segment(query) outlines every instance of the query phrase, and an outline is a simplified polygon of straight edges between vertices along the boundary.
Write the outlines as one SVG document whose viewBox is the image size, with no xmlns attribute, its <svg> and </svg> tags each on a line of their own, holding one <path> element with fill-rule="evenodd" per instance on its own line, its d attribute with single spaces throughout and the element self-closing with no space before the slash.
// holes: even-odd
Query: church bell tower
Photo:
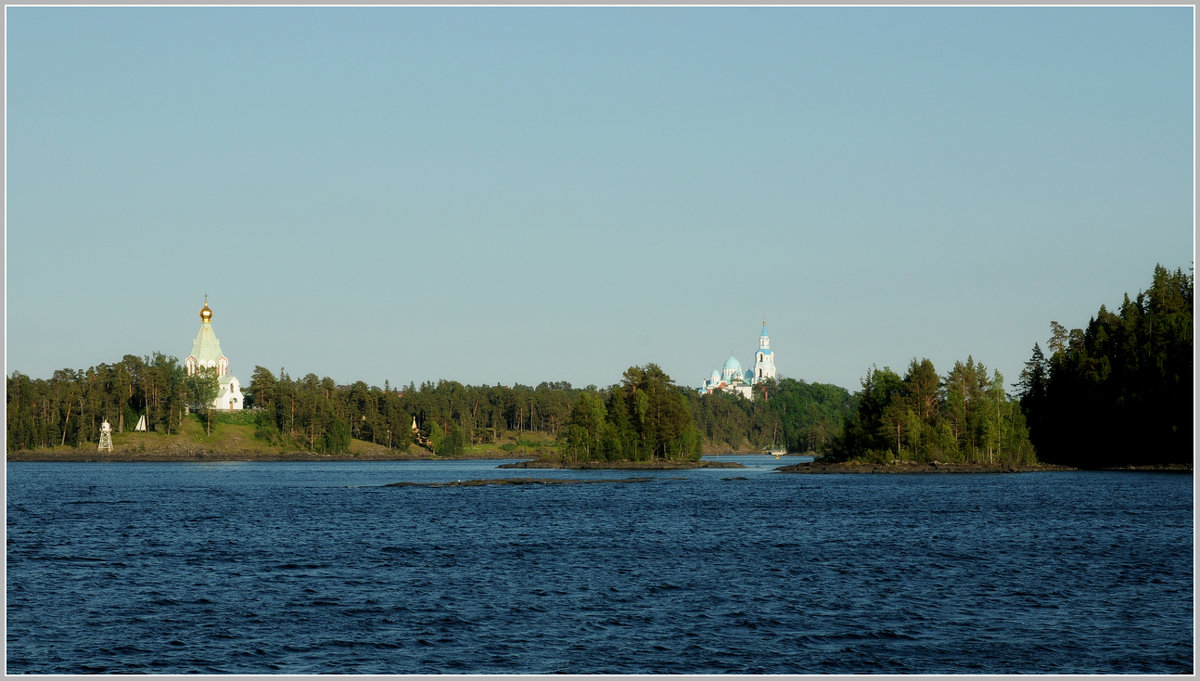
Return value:
<svg viewBox="0 0 1200 681">
<path fill-rule="evenodd" d="M 770 340 L 766 328 L 764 318 L 760 335 L 760 346 L 756 354 L 756 359 L 754 369 L 754 382 L 776 377 L 776 370 L 774 360 L 773 353 L 770 347 Z"/>
</svg>

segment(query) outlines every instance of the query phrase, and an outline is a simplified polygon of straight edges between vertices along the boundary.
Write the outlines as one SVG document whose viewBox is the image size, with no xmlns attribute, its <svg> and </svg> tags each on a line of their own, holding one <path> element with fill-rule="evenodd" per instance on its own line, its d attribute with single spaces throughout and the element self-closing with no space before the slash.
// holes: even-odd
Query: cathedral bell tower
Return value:
<svg viewBox="0 0 1200 681">
<path fill-rule="evenodd" d="M 756 358 L 754 370 L 754 378 L 755 382 L 776 377 L 776 371 L 773 354 L 770 348 L 770 340 L 765 325 L 765 320 L 764 318 L 760 338 L 760 346 L 756 354 Z"/>
</svg>

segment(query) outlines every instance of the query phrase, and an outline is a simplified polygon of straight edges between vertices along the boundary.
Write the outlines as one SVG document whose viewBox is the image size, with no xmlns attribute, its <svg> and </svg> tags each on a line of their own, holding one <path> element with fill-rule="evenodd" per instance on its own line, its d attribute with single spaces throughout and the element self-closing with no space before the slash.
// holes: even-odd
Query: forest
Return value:
<svg viewBox="0 0 1200 681">
<path fill-rule="evenodd" d="M 913 359 L 903 378 L 889 368 L 871 368 L 862 382 L 856 410 L 846 418 L 841 432 L 833 438 L 828 449 L 828 459 L 832 461 L 856 460 L 882 463 L 890 461 L 1031 464 L 1037 460 L 1019 403 L 1005 392 L 1003 376 L 997 371 L 989 372 L 985 366 L 969 356 L 965 362 L 959 362 L 942 378 L 931 361 Z"/>
<path fill-rule="evenodd" d="M 395 387 L 386 382 L 382 388 L 359 381 L 347 385 L 310 373 L 296 379 L 282 368 L 277 372 L 256 365 L 245 390 L 245 418 L 255 425 L 255 437 L 279 448 L 330 454 L 345 454 L 353 438 L 403 452 L 425 450 L 438 455 L 456 456 L 472 445 L 486 445 L 536 432 L 552 438 L 567 457 L 607 459 L 695 458 L 702 451 L 751 451 L 780 446 L 816 451 L 836 430 L 852 397 L 842 388 L 785 379 L 762 385 L 763 398 L 750 401 L 729 394 L 701 395 L 694 389 L 678 386 L 654 364 L 627 369 L 621 382 L 606 388 L 577 388 L 566 382 L 543 382 L 536 386 L 471 386 L 448 380 Z M 150 430 L 166 434 L 179 433 L 184 419 L 202 403 L 211 378 L 188 375 L 178 359 L 157 352 L 145 357 L 126 355 L 121 361 L 80 370 L 60 369 L 49 379 L 35 379 L 15 371 L 8 377 L 7 444 L 8 451 L 66 446 L 85 447 L 98 441 L 101 421 L 108 418 L 117 432 L 129 431 L 144 414 Z"/>
<path fill-rule="evenodd" d="M 1021 405 L 1041 460 L 1083 468 L 1190 464 L 1194 458 L 1193 273 L 1171 272 L 1159 265 L 1155 268 L 1150 288 L 1131 299 L 1127 293 L 1116 313 L 1102 305 L 1084 328 L 1069 329 L 1052 320 L 1047 346 L 1049 358 L 1036 342 L 1018 384 Z"/>
<path fill-rule="evenodd" d="M 1048 358 L 1036 342 L 1016 385 L 1016 396 L 1007 393 L 1002 375 L 968 358 L 940 377 L 929 359 L 912 360 L 903 378 L 889 368 L 869 370 L 856 397 L 857 406 L 825 449 L 828 460 L 977 462 L 1023 464 L 1042 462 L 1081 468 L 1103 468 L 1191 464 L 1193 457 L 1193 274 L 1155 267 L 1151 288 L 1131 299 L 1127 293 L 1116 314 L 1102 306 L 1085 328 L 1069 329 L 1052 320 Z"/>
<path fill-rule="evenodd" d="M 625 372 L 622 383 L 603 391 L 587 390 L 577 396 L 561 441 L 564 459 L 586 461 L 603 460 L 697 459 L 705 446 L 717 451 L 760 451 L 778 448 L 798 452 L 819 453 L 853 403 L 848 391 L 837 386 L 807 383 L 791 379 L 770 379 L 756 385 L 755 400 L 724 392 L 701 394 L 692 389 L 675 386 L 657 365 L 651 364 L 644 367 L 632 367 Z"/>
</svg>

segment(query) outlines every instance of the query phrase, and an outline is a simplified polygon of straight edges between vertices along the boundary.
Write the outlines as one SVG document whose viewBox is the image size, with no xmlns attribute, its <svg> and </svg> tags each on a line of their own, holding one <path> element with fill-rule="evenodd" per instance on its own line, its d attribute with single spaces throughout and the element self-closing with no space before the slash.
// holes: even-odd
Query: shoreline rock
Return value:
<svg viewBox="0 0 1200 681">
<path fill-rule="evenodd" d="M 145 451 L 120 450 L 109 452 L 64 448 L 49 450 L 20 450 L 6 453 L 6 462 L 170 463 L 175 462 L 321 461 L 447 461 L 503 459 L 519 459 L 523 457 L 500 451 L 450 457 L 431 456 L 428 452 L 388 452 L 384 450 L 333 455 L 305 451 L 267 452 L 248 450 L 216 451 L 199 447 L 181 447 L 177 445 Z M 882 473 L 889 474 L 922 473 L 1017 473 L 1088 470 L 1050 464 L 1019 466 L 1004 464 L 982 464 L 897 462 L 888 464 L 846 463 L 828 463 L 818 460 L 779 467 L 774 472 L 800 474 L 855 473 Z M 582 462 L 566 463 L 553 459 L 537 458 L 497 466 L 503 468 L 594 470 L 681 470 L 701 468 L 746 468 L 742 463 L 727 461 Z M 1193 473 L 1193 466 L 1188 464 L 1158 464 L 1141 466 L 1122 466 L 1094 469 L 1115 472 L 1158 472 Z"/>
<path fill-rule="evenodd" d="M 558 469 L 581 470 L 680 470 L 702 468 L 746 468 L 743 464 L 735 462 L 705 461 L 663 461 L 643 462 L 623 461 L 601 462 L 563 462 L 544 458 L 499 465 L 498 468 L 513 469 Z"/>
<path fill-rule="evenodd" d="M 434 482 L 430 483 L 410 482 L 397 482 L 384 485 L 386 487 L 445 487 L 499 485 L 531 485 L 536 484 L 553 485 L 576 484 L 609 483 L 633 483 L 648 482 L 656 479 L 651 477 L 632 477 L 634 478 L 611 479 L 560 479 L 538 478 L 507 478 L 462 480 L 451 482 Z"/>
<path fill-rule="evenodd" d="M 898 462 L 886 464 L 846 462 L 830 463 L 815 461 L 785 466 L 775 469 L 780 473 L 807 474 L 832 474 L 845 473 L 850 474 L 873 473 L 896 474 L 931 474 L 1010 473 L 1023 473 L 1065 471 L 1073 471 L 1078 469 L 1050 464 L 1022 465 L 1008 464 L 952 463 L 933 462 L 929 463 L 905 462 Z"/>
</svg>

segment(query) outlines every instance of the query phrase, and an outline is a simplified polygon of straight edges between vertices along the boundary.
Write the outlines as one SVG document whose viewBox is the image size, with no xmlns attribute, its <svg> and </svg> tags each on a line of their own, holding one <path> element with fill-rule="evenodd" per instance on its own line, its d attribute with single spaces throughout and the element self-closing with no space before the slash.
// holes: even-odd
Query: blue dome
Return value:
<svg viewBox="0 0 1200 681">
<path fill-rule="evenodd" d="M 713 370 L 711 375 L 710 380 L 717 383 L 720 379 L 720 370 Z"/>
<path fill-rule="evenodd" d="M 730 370 L 741 374 L 741 366 L 739 361 L 734 357 L 732 356 L 724 363 L 723 368 L 725 370 Z"/>
</svg>

